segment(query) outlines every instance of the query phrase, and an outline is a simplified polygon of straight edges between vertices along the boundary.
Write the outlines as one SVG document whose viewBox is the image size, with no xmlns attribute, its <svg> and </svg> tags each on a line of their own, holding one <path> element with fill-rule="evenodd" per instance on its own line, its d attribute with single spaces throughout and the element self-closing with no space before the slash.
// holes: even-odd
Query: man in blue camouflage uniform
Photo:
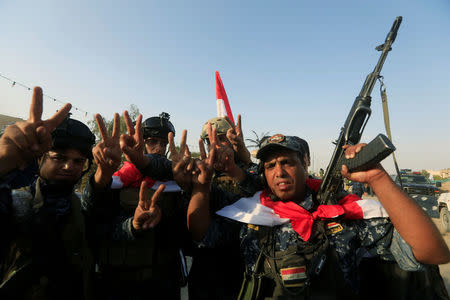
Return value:
<svg viewBox="0 0 450 300">
<path fill-rule="evenodd" d="M 67 104 L 48 120 L 41 120 L 42 110 L 42 90 L 37 86 L 33 92 L 29 120 L 8 126 L 0 139 L 0 219 L 2 231 L 0 294 L 0 299 L 85 299 L 91 296 L 89 287 L 93 265 L 84 234 L 84 224 L 80 206 L 80 200 L 74 192 L 75 185 L 88 170 L 92 161 L 91 150 L 96 138 L 85 124 L 66 117 L 71 106 Z"/>
<path fill-rule="evenodd" d="M 369 171 L 350 173 L 344 165 L 341 174 L 352 181 L 367 182 L 377 194 L 384 209 L 379 211 L 389 214 L 390 220 L 386 216 L 367 219 L 344 219 L 316 218 L 309 230 L 310 236 L 292 224 L 300 219 L 291 211 L 307 211 L 306 215 L 317 214 L 318 204 L 315 198 L 318 184 L 306 179 L 304 153 L 298 138 L 280 135 L 275 135 L 264 142 L 259 151 L 260 169 L 265 181 L 262 192 L 258 192 L 252 197 L 239 200 L 222 191 L 209 186 L 209 182 L 215 153 L 203 160 L 200 174 L 194 179 L 193 192 L 188 211 L 188 226 L 194 237 L 207 247 L 216 247 L 227 238 L 227 231 L 217 217 L 209 213 L 209 198 L 223 207 L 234 203 L 218 213 L 243 223 L 241 233 L 241 247 L 247 270 L 240 297 L 246 299 L 356 299 L 368 295 L 367 291 L 361 294 L 358 270 L 360 260 L 365 257 L 375 257 L 398 264 L 402 268 L 409 271 L 419 271 L 425 268 L 424 264 L 447 263 L 450 259 L 449 250 L 434 225 L 417 205 L 395 185 L 380 164 Z M 353 158 L 364 145 L 346 146 L 346 158 Z M 289 207 L 286 216 L 275 215 L 268 207 L 279 207 Z M 383 294 L 389 298 L 390 290 Z M 383 288 L 374 285 L 373 289 Z"/>
</svg>

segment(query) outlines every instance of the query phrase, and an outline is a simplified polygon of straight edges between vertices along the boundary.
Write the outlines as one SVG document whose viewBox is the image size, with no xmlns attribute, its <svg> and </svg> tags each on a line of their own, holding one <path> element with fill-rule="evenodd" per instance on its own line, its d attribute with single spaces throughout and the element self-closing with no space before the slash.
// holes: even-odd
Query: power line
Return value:
<svg viewBox="0 0 450 300">
<path fill-rule="evenodd" d="M 10 82 L 11 82 L 11 87 L 15 87 L 17 85 L 22 87 L 28 90 L 29 91 L 31 91 L 32 88 L 16 80 L 14 80 L 5 76 L 1 74 L 0 73 L 0 77 Z M 55 102 L 62 103 L 60 104 L 65 104 L 66 102 L 60 100 L 54 97 L 50 96 L 46 94 L 43 94 L 43 97 L 53 100 Z M 87 117 L 88 113 L 88 112 L 77 107 L 72 105 L 72 109 L 74 109 L 77 111 L 83 112 L 86 118 Z M 94 114 L 90 113 L 88 114 L 93 115 Z"/>
</svg>

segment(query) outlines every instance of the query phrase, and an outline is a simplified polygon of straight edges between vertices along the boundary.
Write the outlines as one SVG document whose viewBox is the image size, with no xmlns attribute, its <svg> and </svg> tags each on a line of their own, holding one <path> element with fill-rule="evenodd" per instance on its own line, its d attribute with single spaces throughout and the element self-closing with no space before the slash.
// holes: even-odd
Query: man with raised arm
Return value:
<svg viewBox="0 0 450 300">
<path fill-rule="evenodd" d="M 196 247 L 193 251 L 193 260 L 189 278 L 189 297 L 195 299 L 236 299 L 241 285 L 244 267 L 240 258 L 239 243 L 239 224 L 232 224 L 225 217 L 222 221 L 229 223 L 230 235 L 228 242 L 214 248 Z M 200 138 L 211 149 L 210 138 L 212 128 L 214 128 L 216 135 L 215 145 L 217 157 L 214 167 L 212 184 L 232 193 L 244 196 L 248 195 L 241 182 L 245 180 L 245 171 L 253 164 L 250 159 L 250 154 L 244 143 L 241 121 L 241 115 L 238 115 L 236 126 L 228 118 L 216 117 L 209 120 L 203 125 Z"/>
<path fill-rule="evenodd" d="M 419 272 L 425 269 L 427 264 L 447 263 L 450 259 L 450 252 L 435 226 L 418 205 L 397 186 L 379 164 L 367 171 L 350 173 L 344 165 L 341 174 L 350 180 L 369 183 L 381 201 L 363 200 L 354 195 L 345 195 L 337 205 L 319 205 L 315 197 L 321 181 L 307 178 L 305 170 L 307 165 L 304 150 L 298 137 L 278 134 L 264 140 L 256 156 L 260 159 L 259 171 L 264 183 L 260 186 L 255 182 L 255 190 L 259 190 L 253 196 L 236 201 L 236 197 L 210 186 L 214 155 L 203 162 L 196 180 L 194 179 L 192 196 L 188 210 L 188 226 L 194 237 L 205 246 L 216 247 L 226 239 L 222 222 L 217 222 L 218 218 L 210 212 L 210 203 L 220 203 L 223 208 L 217 214 L 241 223 L 241 250 L 247 268 L 239 299 L 359 299 L 359 287 L 358 263 L 362 257 L 376 257 L 398 264 L 402 269 Z M 346 158 L 354 158 L 364 145 L 346 146 Z M 426 291 L 416 297 L 429 298 L 433 297 Z M 389 298 L 390 291 L 385 291 L 385 295 Z"/>
<path fill-rule="evenodd" d="M 172 181 L 171 163 L 165 155 L 169 132 L 173 134 L 175 130 L 168 118 L 167 114 L 147 119 L 141 127 L 142 115 L 139 114 L 135 128 L 126 110 L 123 115 L 129 133 L 120 135 L 119 117 L 116 113 L 112 136 L 108 136 L 102 117 L 97 114 L 96 119 L 103 140 L 93 148 L 93 155 L 98 167 L 96 173 L 90 178 L 83 195 L 83 205 L 89 221 L 88 225 L 94 245 L 97 268 L 97 299 L 145 299 L 157 295 L 165 299 L 179 299 L 183 276 L 183 258 L 180 249 L 188 234 L 186 226 L 186 205 L 181 194 L 180 187 Z M 119 170 L 122 151 L 127 159 Z M 145 193 L 154 194 L 150 203 Z"/>
<path fill-rule="evenodd" d="M 91 165 L 92 155 L 90 151 L 96 139 L 87 126 L 80 122 L 66 117 L 71 107 L 70 103 L 66 104 L 48 120 L 41 120 L 43 109 L 42 88 L 34 87 L 29 117 L 27 121 L 16 123 L 7 127 L 0 139 L 0 218 L 2 234 L 1 272 L 0 299 L 85 299 L 91 296 L 89 286 L 90 273 L 93 267 L 84 234 L 84 225 L 80 207 L 80 200 L 74 192 L 75 185 Z"/>
</svg>

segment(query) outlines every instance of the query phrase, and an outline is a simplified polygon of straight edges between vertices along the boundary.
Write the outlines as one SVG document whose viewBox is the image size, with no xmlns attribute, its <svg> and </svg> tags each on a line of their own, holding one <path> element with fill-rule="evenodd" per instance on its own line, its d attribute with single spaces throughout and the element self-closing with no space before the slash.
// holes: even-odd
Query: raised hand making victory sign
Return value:
<svg viewBox="0 0 450 300">
<path fill-rule="evenodd" d="M 162 216 L 161 210 L 157 204 L 158 201 L 165 188 L 164 184 L 160 185 L 153 195 L 151 199 L 149 199 L 148 187 L 148 183 L 146 181 L 142 181 L 140 188 L 139 197 L 139 202 L 136 208 L 133 219 L 132 224 L 134 229 L 139 232 L 140 231 L 152 228 L 157 225 L 160 221 Z"/>
<path fill-rule="evenodd" d="M 28 120 L 16 123 L 7 127 L 0 140 L 0 175 L 3 175 L 17 168 L 24 168 L 31 160 L 36 158 L 51 149 L 52 143 L 51 133 L 66 117 L 71 108 L 71 104 L 67 103 L 50 118 L 47 120 L 41 120 L 43 109 L 43 93 L 41 87 L 34 87 Z"/>
<path fill-rule="evenodd" d="M 245 144 L 242 130 L 241 119 L 240 113 L 237 118 L 237 122 L 236 127 L 227 116 L 225 117 L 232 127 L 227 131 L 226 135 L 236 154 L 238 159 L 242 162 L 246 164 L 251 163 L 250 153 L 246 147 Z"/>
<path fill-rule="evenodd" d="M 98 168 L 95 175 L 95 181 L 98 185 L 105 186 L 109 183 L 113 174 L 118 168 L 121 162 L 121 158 L 122 152 L 120 148 L 120 120 L 119 115 L 115 112 L 114 117 L 113 129 L 111 137 L 108 135 L 107 130 L 102 117 L 100 114 L 96 114 L 95 117 L 102 140 L 92 149 L 93 156 Z"/>
<path fill-rule="evenodd" d="M 144 154 L 144 145 L 141 122 L 142 124 L 142 115 L 139 115 L 136 121 L 136 126 L 134 127 L 131 119 L 126 109 L 123 114 L 124 119 L 127 127 L 128 133 L 126 134 L 122 134 L 120 138 L 120 147 L 124 154 L 126 159 L 130 162 L 134 164 L 138 169 L 142 169 L 149 163 L 149 159 Z"/>
</svg>

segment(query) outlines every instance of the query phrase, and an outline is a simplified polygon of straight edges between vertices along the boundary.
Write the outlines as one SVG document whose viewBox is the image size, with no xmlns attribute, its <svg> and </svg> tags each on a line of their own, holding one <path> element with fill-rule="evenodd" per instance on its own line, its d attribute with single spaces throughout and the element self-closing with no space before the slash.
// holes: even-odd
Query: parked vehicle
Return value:
<svg viewBox="0 0 450 300">
<path fill-rule="evenodd" d="M 443 228 L 446 232 L 450 232 L 450 216 L 449 212 L 450 202 L 450 193 L 441 193 L 439 196 L 438 200 L 440 215 L 441 224 Z"/>
<path fill-rule="evenodd" d="M 441 233 L 445 233 L 450 231 L 450 215 L 448 210 L 450 207 L 447 203 L 450 199 L 449 197 L 442 197 L 445 201 L 441 200 L 440 182 L 436 185 L 423 175 L 418 172 L 411 172 L 411 170 L 402 170 L 400 176 L 402 183 L 403 189 L 409 196 L 415 200 L 434 221 Z M 400 182 L 398 176 L 393 176 L 393 180 L 400 186 Z"/>
</svg>

